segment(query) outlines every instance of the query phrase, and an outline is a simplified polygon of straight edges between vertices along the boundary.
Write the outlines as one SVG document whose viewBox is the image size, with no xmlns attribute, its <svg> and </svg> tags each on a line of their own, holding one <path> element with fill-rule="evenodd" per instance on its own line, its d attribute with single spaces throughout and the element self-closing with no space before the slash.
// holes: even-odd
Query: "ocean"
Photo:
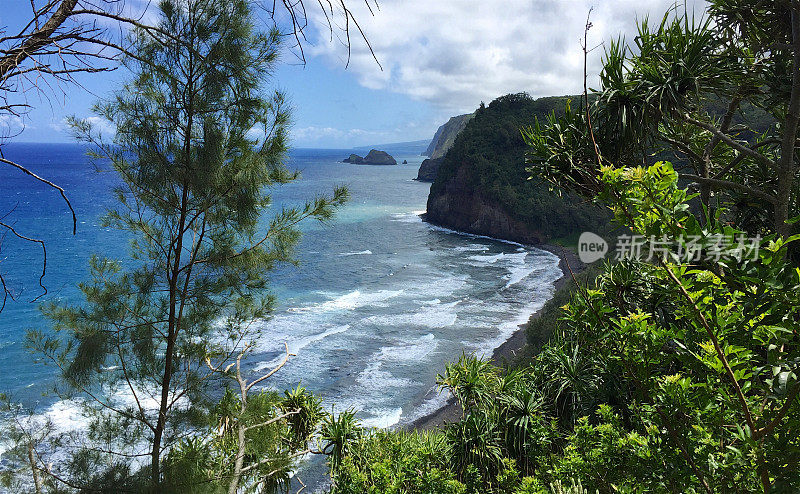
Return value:
<svg viewBox="0 0 800 494">
<path fill-rule="evenodd" d="M 265 334 L 250 362 L 254 372 L 269 368 L 281 359 L 285 342 L 296 355 L 266 385 L 280 390 L 302 384 L 320 396 L 328 409 L 356 408 L 363 424 L 382 428 L 405 425 L 443 405 L 447 397 L 437 392 L 435 380 L 447 361 L 457 359 L 464 351 L 488 356 L 552 295 L 554 281 L 561 276 L 556 255 L 538 249 L 450 231 L 421 221 L 430 184 L 413 181 L 422 158 L 417 148 L 391 150 L 398 163 L 407 160 L 408 165 L 388 166 L 349 165 L 338 162 L 350 154 L 349 150 L 298 149 L 290 152 L 289 167 L 302 171 L 301 181 L 273 189 L 275 207 L 299 204 L 338 185 L 347 185 L 353 197 L 329 224 L 305 223 L 297 255 L 299 266 L 281 266 L 270 276 L 271 289 L 278 299 L 278 308 L 270 319 L 256 322 Z M 47 249 L 46 295 L 33 302 L 42 292 L 37 283 L 41 272 L 41 248 L 6 235 L 0 239 L 0 270 L 18 299 L 8 302 L 0 317 L 0 390 L 54 419 L 61 428 L 81 427 L 81 420 L 74 407 L 44 394 L 57 377 L 55 368 L 42 364 L 24 346 L 24 332 L 30 328 L 48 329 L 48 324 L 38 311 L 40 301 L 82 302 L 76 284 L 88 277 L 87 261 L 92 254 L 124 258 L 125 234 L 99 226 L 102 213 L 114 203 L 112 189 L 117 180 L 113 172 L 91 163 L 80 144 L 17 144 L 4 145 L 4 155 L 65 188 L 78 216 L 78 232 L 73 237 L 71 217 L 57 192 L 7 166 L 0 166 L 0 217 L 20 232 L 45 240 Z"/>
</svg>

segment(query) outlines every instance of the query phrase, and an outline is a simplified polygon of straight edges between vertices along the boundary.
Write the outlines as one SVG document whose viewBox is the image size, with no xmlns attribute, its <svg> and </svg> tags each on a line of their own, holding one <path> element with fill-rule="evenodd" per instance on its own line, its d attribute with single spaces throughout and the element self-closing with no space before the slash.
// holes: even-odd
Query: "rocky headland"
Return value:
<svg viewBox="0 0 800 494">
<path fill-rule="evenodd" d="M 452 117 L 444 124 L 440 126 L 423 155 L 433 159 L 442 158 L 453 144 L 458 134 L 464 129 L 467 124 L 475 115 L 474 111 L 473 113 L 465 114 Z"/>
<path fill-rule="evenodd" d="M 421 163 L 416 180 L 426 182 L 434 182 L 439 168 L 446 153 L 453 145 L 459 133 L 465 128 L 467 124 L 475 115 L 475 113 L 471 113 L 452 117 L 444 124 L 440 126 L 434 136 L 423 155 L 429 157 Z"/>
<path fill-rule="evenodd" d="M 533 245 L 541 244 L 550 240 L 551 235 L 532 224 L 518 219 L 495 199 L 470 186 L 466 173 L 461 172 L 455 177 L 445 183 L 441 189 L 429 195 L 425 220 L 431 223 L 455 230 Z"/>
<path fill-rule="evenodd" d="M 420 166 L 416 180 L 424 182 L 433 182 L 435 179 L 442 162 L 442 158 L 428 158 L 423 161 Z"/>
<path fill-rule="evenodd" d="M 608 213 L 580 198 L 569 194 L 556 195 L 540 180 L 529 180 L 525 156 L 527 150 L 520 129 L 546 119 L 551 112 L 562 113 L 569 97 L 557 97 L 534 99 L 525 94 L 513 94 L 498 98 L 487 106 L 483 104 L 467 122 L 443 157 L 424 160 L 417 179 L 433 181 L 427 203 L 426 220 L 434 224 L 455 230 L 533 245 L 547 243 L 552 239 L 565 237 L 584 231 L 597 231 L 608 223 Z"/>
</svg>

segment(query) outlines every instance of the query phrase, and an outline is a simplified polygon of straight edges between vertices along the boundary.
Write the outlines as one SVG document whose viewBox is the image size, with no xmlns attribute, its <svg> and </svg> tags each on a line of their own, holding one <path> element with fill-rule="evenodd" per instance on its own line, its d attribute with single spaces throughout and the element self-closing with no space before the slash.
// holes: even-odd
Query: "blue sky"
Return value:
<svg viewBox="0 0 800 494">
<path fill-rule="evenodd" d="M 273 87 L 286 93 L 292 105 L 292 119 L 293 145 L 297 147 L 316 147 L 349 148 L 354 146 L 430 138 L 437 125 L 432 105 L 386 89 L 370 89 L 358 84 L 352 71 L 318 58 L 311 59 L 304 66 L 297 63 L 292 54 L 286 53 L 271 82 Z M 62 86 L 43 95 L 29 94 L 28 101 L 32 108 L 24 117 L 25 129 L 15 140 L 33 142 L 70 142 L 71 138 L 63 122 L 66 116 L 90 117 L 92 103 L 113 93 L 115 87 L 121 86 L 129 75 L 121 69 L 110 73 L 79 76 L 78 80 L 82 87 Z"/>
<path fill-rule="evenodd" d="M 288 48 L 272 82 L 274 86 L 286 92 L 294 108 L 292 138 L 295 147 L 347 148 L 365 145 L 427 139 L 451 116 L 472 111 L 480 104 L 507 93 L 524 91 L 536 96 L 575 94 L 582 86 L 583 58 L 579 43 L 588 9 L 593 6 L 590 45 L 622 35 L 632 38 L 637 16 L 660 16 L 675 0 L 441 0 L 379 0 L 380 9 L 370 13 L 361 0 L 349 0 L 350 7 L 364 29 L 384 69 L 380 70 L 363 42 L 354 36 L 350 66 L 345 70 L 346 51 L 339 39 L 329 40 L 321 13 L 310 9 L 309 42 L 305 47 L 307 64 L 301 66 Z M 34 142 L 70 142 L 63 121 L 66 116 L 91 117 L 90 105 L 100 97 L 107 96 L 130 75 L 120 70 L 110 73 L 78 76 L 81 87 L 64 86 L 48 93 L 46 98 L 30 93 L 27 101 L 32 107 L 22 122 L 9 118 L 0 122 L 14 132 L 24 122 L 24 131 L 15 140 Z M 30 8 L 30 0 L 4 0 L 0 16 L 0 24 L 11 30 L 25 20 Z M 598 73 L 602 49 L 591 54 L 589 73 Z M 147 0 L 127 0 L 132 9 Z"/>
</svg>

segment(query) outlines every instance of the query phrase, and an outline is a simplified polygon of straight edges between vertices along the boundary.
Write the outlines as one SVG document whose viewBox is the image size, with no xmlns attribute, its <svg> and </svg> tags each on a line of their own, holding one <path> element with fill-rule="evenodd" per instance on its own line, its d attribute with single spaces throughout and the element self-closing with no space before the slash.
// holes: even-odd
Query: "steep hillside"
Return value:
<svg viewBox="0 0 800 494">
<path fill-rule="evenodd" d="M 435 179 L 443 158 L 446 153 L 452 146 L 457 136 L 474 116 L 474 112 L 449 118 L 448 122 L 439 127 L 423 155 L 430 157 L 422 162 L 416 180 L 428 182 L 433 182 Z"/>
<path fill-rule="evenodd" d="M 473 113 L 451 117 L 444 125 L 440 126 L 430 143 L 424 154 L 430 158 L 435 159 L 443 157 L 453 144 L 457 136 L 474 116 Z"/>
<path fill-rule="evenodd" d="M 527 243 L 539 243 L 583 231 L 600 229 L 607 224 L 607 215 L 598 208 L 575 196 L 567 195 L 560 197 L 550 191 L 546 185 L 535 180 L 526 180 L 524 153 L 526 149 L 519 128 L 545 118 L 551 111 L 562 112 L 568 97 L 551 97 L 534 100 L 526 94 L 513 94 L 498 98 L 487 106 L 482 105 L 456 138 L 454 144 L 444 157 L 429 195 L 427 209 L 427 220 L 435 224 L 463 231 Z"/>
<path fill-rule="evenodd" d="M 421 163 L 416 180 L 426 182 L 433 182 L 437 176 L 439 168 L 443 159 L 442 157 L 434 159 L 430 158 L 426 159 Z"/>
</svg>

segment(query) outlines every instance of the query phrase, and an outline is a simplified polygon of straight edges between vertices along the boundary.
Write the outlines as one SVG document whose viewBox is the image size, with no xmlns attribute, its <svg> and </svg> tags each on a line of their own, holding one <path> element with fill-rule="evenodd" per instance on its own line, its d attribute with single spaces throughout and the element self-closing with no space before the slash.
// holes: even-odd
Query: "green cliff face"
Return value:
<svg viewBox="0 0 800 494">
<path fill-rule="evenodd" d="M 452 117 L 446 123 L 440 126 L 429 145 L 426 152 L 422 154 L 432 159 L 437 159 L 443 157 L 452 146 L 457 136 L 465 127 L 470 120 L 474 117 L 475 113 L 471 113 Z"/>
<path fill-rule="evenodd" d="M 533 180 L 526 180 L 525 145 L 519 129 L 545 118 L 550 112 L 563 112 L 568 97 L 553 97 L 534 99 L 525 94 L 514 94 L 498 98 L 487 106 L 482 105 L 456 138 L 452 147 L 443 158 L 428 198 L 427 219 L 433 223 L 453 229 L 526 243 L 541 243 L 583 231 L 598 229 L 607 223 L 607 215 L 581 198 L 566 194 L 560 197 L 548 189 L 547 185 Z"/>
</svg>

